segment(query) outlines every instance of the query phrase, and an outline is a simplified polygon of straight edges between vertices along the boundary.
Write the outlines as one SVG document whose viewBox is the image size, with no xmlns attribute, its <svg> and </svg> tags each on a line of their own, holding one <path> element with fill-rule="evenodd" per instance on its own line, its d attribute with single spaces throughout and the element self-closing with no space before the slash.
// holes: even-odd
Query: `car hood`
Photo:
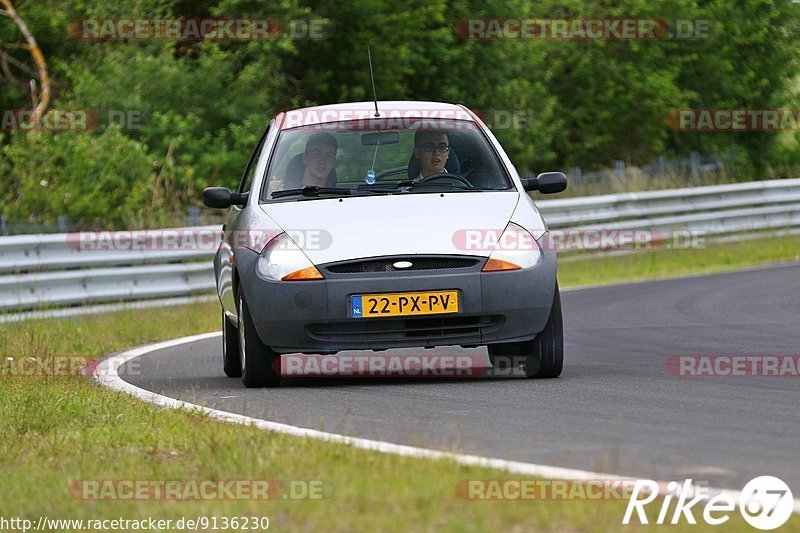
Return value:
<svg viewBox="0 0 800 533">
<path fill-rule="evenodd" d="M 262 204 L 262 208 L 283 230 L 289 233 L 314 264 L 319 264 L 368 257 L 419 254 L 440 254 L 488 256 L 492 250 L 470 250 L 465 245 L 464 233 L 468 230 L 502 231 L 507 225 L 519 200 L 519 192 L 432 193 L 371 196 Z"/>
</svg>

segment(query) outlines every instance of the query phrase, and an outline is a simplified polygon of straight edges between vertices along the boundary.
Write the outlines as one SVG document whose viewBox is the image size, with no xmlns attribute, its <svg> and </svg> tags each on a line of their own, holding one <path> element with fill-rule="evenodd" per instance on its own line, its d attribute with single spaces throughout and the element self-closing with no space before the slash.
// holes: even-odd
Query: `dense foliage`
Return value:
<svg viewBox="0 0 800 533">
<path fill-rule="evenodd" d="M 682 155 L 694 150 L 709 154 L 732 151 L 741 179 L 794 175 L 800 164 L 794 132 L 689 133 L 672 130 L 666 121 L 672 109 L 767 109 L 796 107 L 796 73 L 800 48 L 796 5 L 787 0 L 553 0 L 423 1 L 351 0 L 347 2 L 274 0 L 267 2 L 252 0 L 50 0 L 23 3 L 19 11 L 41 46 L 55 87 L 51 109 L 134 110 L 141 119 L 135 124 L 105 125 L 97 130 L 52 132 L 0 131 L 0 213 L 15 219 L 51 220 L 64 213 L 74 220 L 104 221 L 116 225 L 198 203 L 200 190 L 209 185 L 235 185 L 265 124 L 278 109 L 371 98 L 365 47 L 371 46 L 375 64 L 377 92 L 381 99 L 423 99 L 458 102 L 482 111 L 488 120 L 516 118 L 494 128 L 520 170 L 606 167 L 619 158 L 633 164 L 647 163 L 658 155 Z M 280 19 L 286 29 L 290 20 L 311 18 L 329 23 L 327 39 L 304 39 L 289 35 L 258 41 L 80 40 L 68 31 L 72 21 L 95 18 L 251 17 Z M 668 21 L 704 21 L 710 29 L 702 38 L 645 40 L 466 40 L 453 31 L 459 20 L 479 17 L 538 18 L 653 18 Z M 0 74 L 0 110 L 32 108 L 26 75 L 15 69 L 16 81 Z M 0 16 L 0 50 L 21 63 L 31 64 L 20 33 L 10 18 Z"/>
</svg>

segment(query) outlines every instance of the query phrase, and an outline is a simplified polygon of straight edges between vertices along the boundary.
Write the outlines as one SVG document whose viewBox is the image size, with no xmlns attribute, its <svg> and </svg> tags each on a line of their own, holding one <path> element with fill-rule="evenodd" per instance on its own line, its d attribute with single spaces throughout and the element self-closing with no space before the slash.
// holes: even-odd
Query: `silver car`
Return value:
<svg viewBox="0 0 800 533">
<path fill-rule="evenodd" d="M 328 105 L 280 113 L 271 121 L 255 149 L 236 193 L 217 186 L 203 191 L 206 206 L 229 209 L 223 240 L 214 260 L 218 294 L 222 307 L 224 372 L 230 377 L 240 376 L 247 387 L 276 386 L 280 381 L 281 353 L 334 354 L 343 350 L 382 350 L 390 348 L 487 345 L 491 363 L 497 367 L 503 357 L 520 363 L 527 377 L 557 377 L 563 369 L 562 315 L 556 273 L 556 255 L 545 224 L 528 192 L 559 193 L 567 187 L 564 173 L 550 172 L 522 180 L 496 138 L 475 113 L 458 104 L 384 101 Z"/>
</svg>

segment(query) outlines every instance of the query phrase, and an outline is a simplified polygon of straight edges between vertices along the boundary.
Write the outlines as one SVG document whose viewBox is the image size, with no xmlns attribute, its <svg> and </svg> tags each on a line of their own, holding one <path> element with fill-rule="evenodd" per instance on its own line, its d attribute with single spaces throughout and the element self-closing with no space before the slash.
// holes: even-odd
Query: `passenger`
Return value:
<svg viewBox="0 0 800 533">
<path fill-rule="evenodd" d="M 331 134 L 324 132 L 319 132 L 311 135 L 307 141 L 302 160 L 304 171 L 299 187 L 310 185 L 321 187 L 332 187 L 336 186 L 335 166 L 338 147 L 337 141 Z"/>
<path fill-rule="evenodd" d="M 317 132 L 308 137 L 304 152 L 293 157 L 286 169 L 286 177 L 271 176 L 270 192 L 301 188 L 305 186 L 332 187 L 336 186 L 337 177 L 335 167 L 338 144 L 334 136 L 326 132 Z"/>
</svg>

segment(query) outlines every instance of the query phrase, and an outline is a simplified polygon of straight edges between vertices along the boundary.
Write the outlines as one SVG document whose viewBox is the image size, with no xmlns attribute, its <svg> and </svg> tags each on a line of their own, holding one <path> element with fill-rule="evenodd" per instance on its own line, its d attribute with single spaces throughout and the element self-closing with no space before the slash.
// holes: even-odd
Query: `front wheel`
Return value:
<svg viewBox="0 0 800 533">
<path fill-rule="evenodd" d="M 238 332 L 242 382 L 247 388 L 270 387 L 278 386 L 280 382 L 280 375 L 278 369 L 280 354 L 272 350 L 262 342 L 256 331 L 243 294 L 240 287 L 238 297 L 239 323 Z"/>
<path fill-rule="evenodd" d="M 559 286 L 556 282 L 554 299 L 548 321 L 543 330 L 533 340 L 514 343 L 497 344 L 488 346 L 490 361 L 494 368 L 498 368 L 505 359 L 513 360 L 520 359 L 526 378 L 556 378 L 562 373 L 563 365 L 563 326 Z"/>
<path fill-rule="evenodd" d="M 222 310 L 222 321 L 223 339 L 222 343 L 223 353 L 223 370 L 227 377 L 241 377 L 241 366 L 239 354 L 238 330 Z"/>
</svg>

